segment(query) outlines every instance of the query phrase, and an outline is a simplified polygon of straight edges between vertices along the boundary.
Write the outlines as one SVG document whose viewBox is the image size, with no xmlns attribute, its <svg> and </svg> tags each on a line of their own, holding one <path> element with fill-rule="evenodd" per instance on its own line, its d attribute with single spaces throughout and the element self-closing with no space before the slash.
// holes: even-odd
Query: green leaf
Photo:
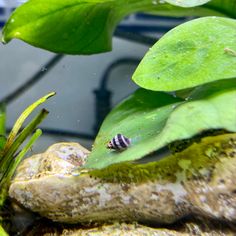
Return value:
<svg viewBox="0 0 236 236">
<path fill-rule="evenodd" d="M 30 0 L 18 8 L 11 17 L 4 28 L 2 41 L 7 42 L 14 38 L 21 39 L 35 46 L 50 50 L 56 52 L 74 54 L 84 54 L 97 53 L 111 50 L 111 39 L 114 27 L 120 20 L 120 16 L 116 10 L 116 1 L 98 0 L 89 0 L 85 1 L 79 0 Z"/>
<path fill-rule="evenodd" d="M 22 160 L 25 156 L 27 152 L 31 149 L 33 145 L 42 134 L 42 130 L 41 129 L 37 129 L 32 135 L 27 143 L 11 162 L 8 168 L 9 169 L 9 173 L 8 171 L 6 178 L 7 179 L 10 181 L 17 167 Z"/>
<path fill-rule="evenodd" d="M 223 4 L 217 0 L 211 1 L 216 3 L 214 6 L 206 4 L 202 7 L 190 8 L 183 8 L 165 3 L 161 3 L 149 0 L 84 0 L 29 0 L 24 4 L 17 8 L 4 27 L 2 40 L 5 44 L 14 38 L 20 39 L 34 46 L 49 50 L 57 53 L 76 54 L 90 54 L 104 52 L 111 50 L 113 32 L 116 26 L 122 18 L 132 13 L 139 12 L 154 12 L 155 14 L 180 16 L 187 15 L 213 15 L 211 14 L 235 15 L 235 6 L 232 7 L 232 3 L 228 0 Z M 192 1 L 179 1 L 180 5 L 187 6 L 189 2 L 191 6 L 198 5 L 207 1 L 205 0 L 192 0 Z M 223 13 L 220 9 L 224 9 Z"/>
<path fill-rule="evenodd" d="M 4 103 L 0 103 L 0 152 L 1 152 L 4 146 L 6 141 L 6 136 L 5 138 L 6 132 L 6 108 Z"/>
<path fill-rule="evenodd" d="M 147 90 L 139 89 L 126 100 L 116 107 L 108 116 L 105 120 L 99 132 L 95 141 L 93 150 L 87 161 L 86 167 L 99 168 L 118 162 L 136 159 L 138 155 L 146 155 L 146 150 L 141 147 L 147 142 L 154 137 L 161 131 L 161 127 L 163 127 L 167 118 L 175 108 L 176 104 L 181 104 L 182 100 L 174 97 L 165 93 L 148 91 Z M 132 147 L 121 153 L 114 152 L 107 149 L 106 145 L 118 132 L 132 139 Z"/>
<path fill-rule="evenodd" d="M 211 0 L 165 0 L 165 2 L 169 3 L 176 6 L 185 7 L 192 7 L 202 5 L 210 1 Z"/>
<path fill-rule="evenodd" d="M 39 99 L 35 102 L 26 108 L 22 113 L 15 123 L 7 139 L 5 146 L 4 145 L 3 155 L 6 154 L 9 149 L 13 143 L 22 125 L 25 120 L 34 110 L 36 108 L 41 104 L 43 103 L 49 98 L 55 95 L 55 92 L 52 92 Z"/>
<path fill-rule="evenodd" d="M 0 223 L 0 235 L 3 236 L 9 236 L 2 226 Z"/>
<path fill-rule="evenodd" d="M 202 84 L 221 79 L 226 79 L 236 77 L 236 57 L 226 51 L 228 49 L 236 51 L 236 20 L 218 17 L 204 17 L 186 23 L 176 27 L 165 35 L 150 49 L 141 62 L 133 75 L 133 80 L 140 86 L 147 89 L 162 91 L 170 91 L 190 88 Z"/>
<path fill-rule="evenodd" d="M 175 17 L 184 16 L 219 16 L 236 18 L 236 1 L 234 0 L 211 0 L 206 4 L 199 6 L 191 7 L 185 8 L 187 7 L 181 7 L 163 3 L 158 5 L 155 9 L 154 7 L 151 11 L 148 11 L 153 14 L 167 16 L 177 16 Z M 183 3 L 187 5 L 187 2 L 191 2 L 186 0 L 187 1 Z"/>
<path fill-rule="evenodd" d="M 5 201 L 8 194 L 8 190 L 10 183 L 10 179 L 14 172 L 18 164 L 23 157 L 32 145 L 41 134 L 41 130 L 37 130 L 33 135 L 29 141 L 22 150 L 18 153 L 16 153 L 24 142 L 33 132 L 38 125 L 48 115 L 48 111 L 44 109 L 41 110 L 38 115 L 33 118 L 21 132 L 20 129 L 22 125 L 25 120 L 34 110 L 37 107 L 44 102 L 50 97 L 55 95 L 55 92 L 52 92 L 42 97 L 32 104 L 26 108 L 17 120 L 14 125 L 3 148 L 0 153 L 0 208 L 2 207 Z"/>
<path fill-rule="evenodd" d="M 48 114 L 48 111 L 44 109 L 40 111 L 38 115 L 34 117 L 20 133 L 16 138 L 10 147 L 4 155 L 2 159 L 1 161 L 0 159 L 0 187 L 1 185 L 2 177 L 7 174 L 7 171 L 13 158 L 14 158 L 14 155 L 17 151 L 20 146 L 25 141 L 27 137 L 29 137 L 36 127 L 45 119 Z"/>
<path fill-rule="evenodd" d="M 190 100 L 203 99 L 211 94 L 221 93 L 225 91 L 235 90 L 236 88 L 236 78 L 231 78 L 233 79 L 228 79 L 227 81 L 223 80 L 219 80 L 214 82 L 212 82 L 202 85 L 199 86 L 190 91 L 190 92 L 186 98 L 184 99 Z"/>
<path fill-rule="evenodd" d="M 11 161 L 6 168 L 4 175 L 1 178 L 0 185 L 1 189 L 0 194 L 0 206 L 4 206 L 3 205 L 8 195 L 8 187 L 9 189 L 11 179 L 17 167 L 25 155 L 36 141 L 42 133 L 43 132 L 39 129 L 37 129 L 28 142 L 15 158 L 12 160 Z"/>
<path fill-rule="evenodd" d="M 154 92 L 141 89 L 136 92 L 126 100 L 116 107 L 108 116 L 105 120 L 96 138 L 92 152 L 89 157 L 85 167 L 90 168 L 102 168 L 110 165 L 116 163 L 135 160 L 139 159 L 165 146 L 173 141 L 190 138 L 203 131 L 209 129 L 224 129 L 236 132 L 236 124 L 235 120 L 236 114 L 236 82 L 234 79 L 234 83 L 230 84 L 221 90 L 220 83 L 217 90 L 211 90 L 198 100 L 193 100 L 198 98 L 197 93 L 191 97 L 190 101 L 182 101 L 161 92 Z M 119 132 L 131 139 L 131 146 L 126 150 L 122 152 L 112 151 L 106 148 L 106 144 Z"/>
<path fill-rule="evenodd" d="M 201 9 L 204 13 L 204 9 L 207 13 L 208 10 L 216 13 L 220 13 L 224 15 L 229 17 L 236 18 L 236 1 L 234 0 L 213 0 L 203 6 L 198 7 L 200 13 Z M 217 14 L 212 13 L 215 15 Z"/>
</svg>

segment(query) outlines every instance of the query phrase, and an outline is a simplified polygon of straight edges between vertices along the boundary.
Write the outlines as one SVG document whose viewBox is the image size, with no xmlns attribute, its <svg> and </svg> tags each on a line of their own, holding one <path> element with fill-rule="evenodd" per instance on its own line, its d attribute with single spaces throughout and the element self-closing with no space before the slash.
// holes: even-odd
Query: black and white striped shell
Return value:
<svg viewBox="0 0 236 236">
<path fill-rule="evenodd" d="M 111 139 L 107 145 L 107 148 L 109 149 L 118 150 L 116 151 L 121 151 L 128 148 L 130 146 L 131 142 L 131 140 L 123 135 L 121 134 L 117 134 L 116 136 Z"/>
</svg>

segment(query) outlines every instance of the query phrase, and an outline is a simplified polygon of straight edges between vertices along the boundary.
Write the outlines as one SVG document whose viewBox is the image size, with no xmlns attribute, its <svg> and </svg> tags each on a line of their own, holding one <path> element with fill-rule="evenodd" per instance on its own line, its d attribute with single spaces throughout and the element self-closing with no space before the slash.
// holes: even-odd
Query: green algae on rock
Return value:
<svg viewBox="0 0 236 236">
<path fill-rule="evenodd" d="M 175 182 L 177 179 L 176 173 L 178 172 L 185 171 L 186 176 L 190 178 L 194 176 L 199 172 L 200 172 L 204 169 L 209 169 L 213 166 L 218 162 L 221 155 L 227 156 L 226 152 L 227 148 L 231 147 L 230 140 L 228 144 L 227 136 L 231 137 L 231 134 L 228 134 L 219 136 L 203 138 L 201 144 L 194 143 L 188 148 L 182 152 L 177 154 L 166 157 L 156 162 L 152 162 L 145 164 L 137 164 L 129 162 L 116 164 L 107 167 L 100 170 L 95 169 L 89 172 L 90 176 L 101 178 L 105 181 L 112 182 L 121 182 L 130 183 L 134 182 L 138 183 L 141 182 L 145 182 L 149 180 L 153 181 L 158 180 L 166 180 Z M 231 155 L 234 155 L 234 151 L 232 151 Z M 212 139 L 214 141 L 212 144 Z"/>
<path fill-rule="evenodd" d="M 236 197 L 235 193 L 236 179 L 236 133 L 203 138 L 200 143 L 195 143 L 180 153 L 175 154 L 155 162 L 144 164 L 138 164 L 126 163 L 114 165 L 100 170 L 76 169 L 72 164 L 60 165 L 57 172 L 55 167 L 48 169 L 48 162 L 45 169 L 43 159 L 50 158 L 51 167 L 61 160 L 57 153 L 48 155 L 47 151 L 27 159 L 21 164 L 9 190 L 10 196 L 31 210 L 55 221 L 71 223 L 77 223 L 125 221 L 129 222 L 136 221 L 141 222 L 172 223 L 187 215 L 203 216 L 232 222 L 236 220 Z M 35 168 L 33 174 L 32 171 L 31 166 Z"/>
</svg>

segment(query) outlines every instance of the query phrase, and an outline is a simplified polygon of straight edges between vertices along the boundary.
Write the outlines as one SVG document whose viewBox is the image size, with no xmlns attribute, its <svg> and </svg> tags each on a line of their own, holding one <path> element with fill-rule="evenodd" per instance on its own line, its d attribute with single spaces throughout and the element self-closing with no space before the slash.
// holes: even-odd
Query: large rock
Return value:
<svg viewBox="0 0 236 236">
<path fill-rule="evenodd" d="M 211 236 L 231 236 L 235 235 L 235 228 L 228 225 L 224 223 L 211 221 L 188 220 L 186 221 L 182 221 L 178 224 L 172 227 L 167 228 L 161 227 L 157 227 L 157 228 L 141 225 L 137 223 L 130 224 L 124 223 L 116 223 L 108 225 L 104 225 L 97 227 L 88 227 L 61 225 L 43 222 L 37 222 L 37 225 L 30 230 L 27 234 L 27 236 L 86 236 L 90 235 L 97 236 L 184 236 L 193 235 L 200 236 L 204 235 Z"/>
<path fill-rule="evenodd" d="M 101 170 L 88 170 L 77 167 L 83 165 L 89 152 L 77 144 L 73 143 L 64 143 L 53 145 L 44 153 L 33 156 L 23 161 L 18 169 L 9 191 L 10 196 L 31 210 L 55 221 L 71 223 L 77 223 L 125 221 L 129 222 L 136 221 L 144 223 L 171 223 L 187 215 L 192 215 L 232 222 L 236 220 L 236 134 L 225 134 L 217 136 L 204 138 L 200 143 L 195 143 L 180 153 L 175 154 L 158 161 L 145 164 L 123 163 L 111 166 Z M 68 156 L 80 160 L 67 162 Z"/>
</svg>

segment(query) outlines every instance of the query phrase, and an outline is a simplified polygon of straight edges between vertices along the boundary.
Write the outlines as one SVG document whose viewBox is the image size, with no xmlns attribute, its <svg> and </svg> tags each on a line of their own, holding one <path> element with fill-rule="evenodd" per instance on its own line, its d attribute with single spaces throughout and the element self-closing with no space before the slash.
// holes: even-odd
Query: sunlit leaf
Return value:
<svg viewBox="0 0 236 236">
<path fill-rule="evenodd" d="M 3 236 L 9 236 L 4 229 L 0 223 L 0 235 Z"/>
<path fill-rule="evenodd" d="M 227 51 L 227 48 L 236 52 L 236 20 L 219 17 L 204 17 L 186 23 L 176 27 L 161 38 L 148 52 L 139 65 L 133 76 L 133 80 L 140 86 L 147 89 L 163 91 L 170 91 L 188 88 L 220 79 L 226 79 L 236 77 L 236 57 Z"/>
<path fill-rule="evenodd" d="M 236 114 L 236 83 L 234 79 L 234 84 L 231 83 L 221 90 L 221 82 L 218 86 L 218 89 L 209 90 L 209 92 L 204 92 L 204 96 L 200 97 L 198 93 L 192 95 L 189 101 L 179 101 L 175 98 L 160 92 L 153 92 L 140 89 L 130 97 L 115 108 L 108 116 L 105 120 L 96 138 L 92 152 L 85 167 L 92 168 L 102 168 L 112 164 L 127 161 L 137 160 L 165 146 L 173 141 L 190 138 L 197 134 L 209 129 L 224 129 L 236 132 L 236 124 L 235 120 Z M 119 132 L 131 139 L 131 146 L 123 152 L 112 151 L 106 148 L 107 143 Z"/>
<path fill-rule="evenodd" d="M 99 52 L 111 50 L 111 39 L 115 24 L 120 21 L 121 17 L 116 10 L 116 1 L 98 0 L 89 0 L 85 1 L 77 0 L 29 0 L 15 11 L 7 23 L 3 31 L 3 41 L 7 42 L 14 38 L 21 39 L 35 46 L 61 53 L 82 54 L 98 53 Z"/>
<path fill-rule="evenodd" d="M 165 2 L 169 3 L 176 6 L 185 7 L 192 7 L 205 4 L 206 3 L 210 1 L 211 0 L 165 0 Z"/>
<path fill-rule="evenodd" d="M 203 5 L 199 6 L 191 7 L 183 7 L 166 4 L 163 2 L 159 1 L 160 4 L 159 4 L 157 8 L 154 8 L 149 12 L 157 15 L 170 16 L 177 16 L 175 17 L 184 16 L 225 16 L 229 17 L 236 18 L 236 1 L 234 0 L 212 0 L 207 3 Z M 184 3 L 187 4 L 192 1 L 185 0 Z"/>
</svg>

